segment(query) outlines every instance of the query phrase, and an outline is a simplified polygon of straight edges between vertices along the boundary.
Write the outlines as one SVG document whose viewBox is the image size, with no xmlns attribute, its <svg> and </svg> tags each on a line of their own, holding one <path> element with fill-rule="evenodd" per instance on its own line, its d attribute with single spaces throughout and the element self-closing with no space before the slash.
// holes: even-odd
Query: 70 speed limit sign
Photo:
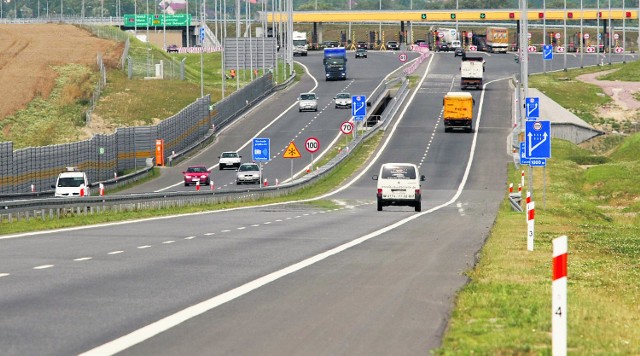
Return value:
<svg viewBox="0 0 640 356">
<path fill-rule="evenodd" d="M 348 135 L 348 134 L 352 133 L 353 129 L 354 128 L 352 123 L 350 122 L 343 122 L 341 125 L 340 130 L 341 128 L 341 132 Z"/>
<path fill-rule="evenodd" d="M 320 147 L 320 143 L 318 139 L 314 137 L 309 137 L 305 142 L 305 147 L 308 152 L 313 153 L 317 151 Z"/>
</svg>

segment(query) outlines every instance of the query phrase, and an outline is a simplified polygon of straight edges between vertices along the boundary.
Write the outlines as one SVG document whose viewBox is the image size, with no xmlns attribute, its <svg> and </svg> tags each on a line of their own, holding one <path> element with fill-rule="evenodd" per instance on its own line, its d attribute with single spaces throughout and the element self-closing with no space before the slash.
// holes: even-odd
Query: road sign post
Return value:
<svg viewBox="0 0 640 356">
<path fill-rule="evenodd" d="M 345 147 L 348 146 L 348 135 L 352 133 L 353 131 L 353 125 L 350 121 L 346 121 L 342 123 L 340 129 L 343 134 L 345 134 Z"/>
<path fill-rule="evenodd" d="M 539 98 L 537 97 L 527 97 L 525 101 L 526 117 L 527 120 L 535 120 L 539 118 L 540 116 L 540 109 Z"/>
<path fill-rule="evenodd" d="M 356 127 L 354 138 L 358 137 L 357 136 L 357 121 L 364 121 L 366 114 L 366 96 L 362 95 L 353 95 L 352 98 L 352 114 Z"/>
<path fill-rule="evenodd" d="M 320 143 L 318 139 L 314 137 L 309 137 L 305 142 L 305 147 L 307 151 L 311 153 L 311 161 L 310 163 L 311 171 L 313 171 L 313 154 L 317 151 L 318 151 L 320 147 Z"/>
<path fill-rule="evenodd" d="M 550 121 L 526 121 L 525 134 L 526 154 L 529 159 L 545 159 L 551 157 L 551 144 Z"/>
<path fill-rule="evenodd" d="M 543 46 L 543 59 L 546 60 L 552 60 L 553 58 L 553 46 L 549 44 Z"/>
<path fill-rule="evenodd" d="M 270 157 L 270 138 L 254 138 L 252 142 L 252 160 L 258 162 L 269 161 Z"/>
<path fill-rule="evenodd" d="M 567 355 L 567 272 L 568 236 L 562 236 L 553 240 L 552 285 L 552 355 Z"/>
<path fill-rule="evenodd" d="M 292 158 L 290 159 L 297 158 L 301 158 L 301 155 L 294 142 L 295 141 L 291 141 L 285 150 L 284 155 L 283 153 L 283 158 Z M 291 160 L 291 180 L 293 180 L 293 160 Z"/>
</svg>

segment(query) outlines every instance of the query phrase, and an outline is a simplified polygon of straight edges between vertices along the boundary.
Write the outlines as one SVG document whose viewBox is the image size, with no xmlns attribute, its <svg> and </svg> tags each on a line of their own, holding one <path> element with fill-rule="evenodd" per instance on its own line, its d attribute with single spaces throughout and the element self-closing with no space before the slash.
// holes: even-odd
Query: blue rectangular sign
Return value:
<svg viewBox="0 0 640 356">
<path fill-rule="evenodd" d="M 520 142 L 520 155 L 519 153 L 520 160 L 520 164 L 523 165 L 528 165 L 530 160 L 527 158 L 526 153 L 526 146 L 525 142 Z"/>
<path fill-rule="evenodd" d="M 352 116 L 356 117 L 358 116 L 362 116 L 362 117 L 366 116 L 366 96 L 362 95 L 356 95 L 352 96 Z"/>
<path fill-rule="evenodd" d="M 545 167 L 546 165 L 546 159 L 530 159 L 529 165 L 532 167 Z"/>
<path fill-rule="evenodd" d="M 527 97 L 525 101 L 525 105 L 526 117 L 527 120 L 535 120 L 539 118 L 540 116 L 540 109 L 539 98 L 537 97 Z"/>
<path fill-rule="evenodd" d="M 526 121 L 525 132 L 526 156 L 530 159 L 551 158 L 551 146 L 550 121 Z"/>
<path fill-rule="evenodd" d="M 552 60 L 553 58 L 553 46 L 549 44 L 550 45 L 543 45 L 543 59 L 546 60 Z"/>
<path fill-rule="evenodd" d="M 252 157 L 253 161 L 269 161 L 270 157 L 270 138 L 254 138 L 252 144 Z"/>
</svg>

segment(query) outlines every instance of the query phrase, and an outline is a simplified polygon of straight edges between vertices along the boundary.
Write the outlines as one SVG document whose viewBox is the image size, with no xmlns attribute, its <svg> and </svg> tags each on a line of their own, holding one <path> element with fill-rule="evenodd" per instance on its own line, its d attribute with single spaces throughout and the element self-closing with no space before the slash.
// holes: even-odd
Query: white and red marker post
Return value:
<svg viewBox="0 0 640 356">
<path fill-rule="evenodd" d="M 513 183 L 509 183 L 509 193 L 513 193 Z"/>
<path fill-rule="evenodd" d="M 523 188 L 525 185 L 525 172 L 523 169 L 521 172 L 521 183 L 520 183 Z"/>
<path fill-rule="evenodd" d="M 104 196 L 105 188 L 104 189 L 104 185 L 105 184 L 101 183 L 99 185 L 99 196 Z"/>
<path fill-rule="evenodd" d="M 553 240 L 553 256 L 552 289 L 552 355 L 557 356 L 563 356 L 567 355 L 567 268 L 568 240 L 567 236 L 562 236 Z"/>
<path fill-rule="evenodd" d="M 529 202 L 526 204 L 527 216 L 527 247 L 528 251 L 534 251 L 534 228 L 535 206 L 535 202 Z M 528 196 L 528 201 L 530 200 Z"/>
</svg>

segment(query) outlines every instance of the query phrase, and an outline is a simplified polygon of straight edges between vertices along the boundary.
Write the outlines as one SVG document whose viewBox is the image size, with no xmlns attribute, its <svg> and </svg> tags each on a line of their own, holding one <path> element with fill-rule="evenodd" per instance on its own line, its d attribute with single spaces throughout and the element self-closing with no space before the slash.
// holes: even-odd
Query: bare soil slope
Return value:
<svg viewBox="0 0 640 356">
<path fill-rule="evenodd" d="M 98 52 L 102 54 L 104 63 L 110 67 L 116 66 L 122 53 L 123 44 L 113 41 L 98 38 L 86 31 L 70 25 L 60 24 L 34 24 L 32 25 L 0 25 L 0 120 L 24 108 L 36 96 L 48 97 L 55 83 L 56 74 L 51 67 L 73 63 L 95 66 Z"/>
</svg>

